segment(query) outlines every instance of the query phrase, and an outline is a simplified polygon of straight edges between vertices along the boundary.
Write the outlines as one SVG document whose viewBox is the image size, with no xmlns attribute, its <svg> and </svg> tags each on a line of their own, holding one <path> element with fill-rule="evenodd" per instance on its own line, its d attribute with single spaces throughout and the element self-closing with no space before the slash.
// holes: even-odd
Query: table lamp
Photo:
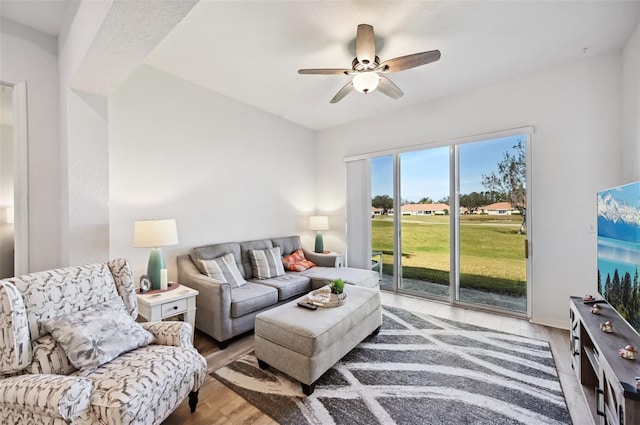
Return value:
<svg viewBox="0 0 640 425">
<path fill-rule="evenodd" d="M 317 231 L 315 241 L 315 253 L 321 253 L 324 251 L 323 242 L 323 237 L 321 231 L 329 229 L 328 220 L 328 216 L 311 216 L 309 220 L 309 229 Z"/>
<path fill-rule="evenodd" d="M 141 220 L 135 221 L 134 228 L 134 247 L 152 248 L 149 258 L 147 272 L 152 284 L 152 289 L 161 289 L 161 270 L 166 269 L 164 258 L 160 247 L 174 245 L 178 243 L 178 237 L 175 219 L 167 219 L 157 220 Z"/>
</svg>

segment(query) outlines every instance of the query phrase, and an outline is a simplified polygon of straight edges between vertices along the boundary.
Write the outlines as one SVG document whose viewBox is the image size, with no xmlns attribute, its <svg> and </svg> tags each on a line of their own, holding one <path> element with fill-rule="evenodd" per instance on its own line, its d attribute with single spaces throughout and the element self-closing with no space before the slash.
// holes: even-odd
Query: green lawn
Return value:
<svg viewBox="0 0 640 425">
<path fill-rule="evenodd" d="M 524 241 L 526 236 L 517 233 L 521 222 L 521 216 L 507 216 L 503 217 L 470 215 L 461 217 L 460 244 L 460 252 L 461 286 L 500 293 L 504 293 L 524 296 L 526 292 L 526 266 L 524 258 Z M 402 216 L 402 260 L 404 277 L 449 285 L 450 263 L 449 243 L 450 235 L 449 216 Z M 374 251 L 384 251 L 384 273 L 392 274 L 393 246 L 392 232 L 393 228 L 392 217 L 376 217 L 372 222 L 372 246 Z"/>
</svg>

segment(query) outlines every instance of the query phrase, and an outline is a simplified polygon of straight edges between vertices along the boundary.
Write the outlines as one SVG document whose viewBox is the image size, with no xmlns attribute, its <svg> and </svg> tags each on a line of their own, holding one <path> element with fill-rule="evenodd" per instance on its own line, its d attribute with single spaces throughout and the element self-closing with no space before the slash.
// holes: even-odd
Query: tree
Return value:
<svg viewBox="0 0 640 425">
<path fill-rule="evenodd" d="M 444 204 L 449 205 L 450 196 L 446 196 L 437 201 L 437 203 L 441 203 Z"/>
<path fill-rule="evenodd" d="M 523 218 L 521 226 L 520 233 L 526 232 L 526 157 L 523 140 L 518 140 L 517 144 L 513 146 L 513 151 L 504 151 L 503 158 L 497 165 L 497 170 L 488 175 L 482 175 L 482 184 L 490 191 L 494 191 L 504 196 L 505 200 L 510 203 L 512 207 L 517 208 L 520 212 Z"/>
<path fill-rule="evenodd" d="M 460 206 L 465 208 L 471 213 L 475 212 L 480 206 L 487 205 L 488 203 L 483 193 L 473 192 L 469 194 L 460 195 Z"/>
<path fill-rule="evenodd" d="M 372 200 L 372 207 L 377 208 L 382 208 L 383 210 L 383 214 L 387 214 L 389 209 L 393 209 L 393 199 L 387 195 L 376 195 Z"/>
<path fill-rule="evenodd" d="M 429 197 L 422 197 L 418 202 L 418 204 L 432 204 L 435 202 Z"/>
</svg>

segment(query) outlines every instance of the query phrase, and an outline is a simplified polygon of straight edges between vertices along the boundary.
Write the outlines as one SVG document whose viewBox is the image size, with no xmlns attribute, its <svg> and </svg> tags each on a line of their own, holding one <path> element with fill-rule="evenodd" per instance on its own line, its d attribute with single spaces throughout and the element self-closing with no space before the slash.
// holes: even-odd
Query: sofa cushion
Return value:
<svg viewBox="0 0 640 425">
<path fill-rule="evenodd" d="M 267 279 L 281 276 L 285 274 L 281 255 L 279 247 L 260 250 L 249 250 L 249 255 L 252 265 L 252 270 L 254 278 L 259 279 Z"/>
<path fill-rule="evenodd" d="M 247 284 L 231 290 L 231 316 L 235 318 L 251 313 L 276 304 L 278 300 L 278 291 L 272 287 L 249 281 Z"/>
<path fill-rule="evenodd" d="M 60 345 L 65 352 L 71 364 L 78 369 L 91 370 L 117 357 L 121 354 L 130 350 L 150 344 L 154 338 L 152 334 L 145 330 L 137 323 L 122 309 L 116 309 L 104 304 L 81 311 L 42 321 L 43 326 Z"/>
<path fill-rule="evenodd" d="M 273 278 L 260 280 L 259 283 L 265 285 L 275 288 L 278 292 L 278 301 L 284 300 L 309 292 L 311 289 L 311 282 L 309 278 L 296 273 L 287 273 L 284 275 Z"/>
<path fill-rule="evenodd" d="M 233 289 L 234 288 L 244 285 L 246 282 L 242 276 L 236 264 L 232 252 L 217 258 L 210 260 L 205 260 L 199 259 L 198 261 L 200 265 L 205 271 L 206 275 L 222 283 L 229 283 Z"/>
<path fill-rule="evenodd" d="M 83 375 L 91 381 L 93 387 L 90 410 L 80 423 L 104 424 L 144 424 L 157 423 L 170 414 L 178 401 L 184 399 L 190 392 L 199 387 L 198 381 L 203 382 L 206 376 L 206 362 L 194 348 L 177 347 L 158 345 L 150 345 L 121 355 L 112 361 L 101 366 L 89 374 L 84 374 L 79 371 L 74 375 Z"/>
<path fill-rule="evenodd" d="M 283 256 L 289 255 L 302 248 L 301 242 L 299 236 L 295 235 L 296 236 L 292 236 L 280 238 L 276 238 L 271 240 L 274 247 L 279 247 Z"/>
<path fill-rule="evenodd" d="M 247 278 L 243 267 L 241 267 L 242 263 L 240 247 L 239 243 L 232 242 L 228 243 L 215 244 L 194 248 L 190 252 L 190 256 L 194 264 L 199 268 L 198 259 L 206 260 L 210 260 L 221 257 L 229 253 L 232 254 L 243 278 Z M 201 273 L 206 274 L 204 270 L 200 270 Z"/>
<path fill-rule="evenodd" d="M 379 288 L 379 275 L 376 271 L 345 267 L 314 267 L 299 273 L 302 275 L 310 278 L 313 291 L 327 284 L 334 279 L 340 278 L 348 284 L 372 288 Z"/>
<path fill-rule="evenodd" d="M 107 303 L 120 304 L 124 306 L 123 302 L 117 291 L 112 273 L 107 264 L 99 263 L 44 271 L 6 279 L 16 287 L 22 297 L 27 315 L 31 342 L 48 333 L 42 326 L 42 320 L 48 319 L 80 311 L 99 304 Z"/>
<path fill-rule="evenodd" d="M 300 272 L 315 266 L 315 263 L 307 260 L 302 249 L 298 249 L 298 250 L 289 255 L 283 257 L 283 264 L 285 269 L 289 271 L 295 271 Z"/>
<path fill-rule="evenodd" d="M 48 334 L 32 342 L 32 351 L 33 353 L 32 362 L 26 370 L 26 373 L 35 374 L 49 374 L 68 375 L 76 370 L 70 362 L 68 357 L 60 344 L 49 334 Z"/>
</svg>

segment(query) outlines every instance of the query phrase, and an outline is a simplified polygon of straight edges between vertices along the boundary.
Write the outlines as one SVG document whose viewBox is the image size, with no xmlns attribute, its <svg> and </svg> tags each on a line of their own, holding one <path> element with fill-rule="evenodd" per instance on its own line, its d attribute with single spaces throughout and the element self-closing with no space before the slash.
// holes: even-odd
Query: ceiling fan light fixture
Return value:
<svg viewBox="0 0 640 425">
<path fill-rule="evenodd" d="M 358 92 L 367 94 L 375 90 L 378 85 L 380 80 L 380 76 L 375 72 L 360 72 L 353 77 L 353 86 Z"/>
</svg>

